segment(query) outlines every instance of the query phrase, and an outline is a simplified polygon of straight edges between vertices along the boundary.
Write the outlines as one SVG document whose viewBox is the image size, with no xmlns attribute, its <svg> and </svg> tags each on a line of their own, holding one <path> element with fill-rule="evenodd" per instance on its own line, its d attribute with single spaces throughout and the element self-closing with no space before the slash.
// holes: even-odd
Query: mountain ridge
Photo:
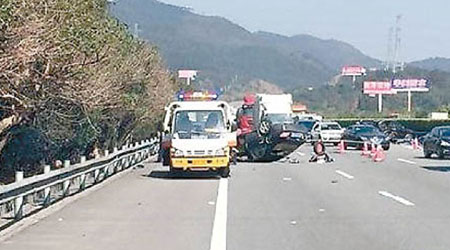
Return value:
<svg viewBox="0 0 450 250">
<path fill-rule="evenodd" d="M 186 8 L 164 3 L 154 0 L 128 0 L 119 2 L 112 6 L 111 10 L 116 17 L 132 28 L 137 22 L 141 31 L 140 36 L 144 39 L 154 44 L 159 48 L 169 67 L 173 70 L 184 68 L 197 69 L 201 71 L 200 80 L 222 86 L 229 85 L 231 81 L 235 84 L 245 84 L 253 80 L 262 80 L 276 84 L 287 90 L 295 88 L 327 83 L 334 75 L 339 74 L 341 66 L 352 64 L 361 64 L 372 67 L 381 64 L 378 60 L 371 58 L 349 44 L 331 39 L 325 40 L 308 35 L 298 35 L 290 37 L 263 31 L 251 32 L 223 17 L 198 15 Z"/>
</svg>

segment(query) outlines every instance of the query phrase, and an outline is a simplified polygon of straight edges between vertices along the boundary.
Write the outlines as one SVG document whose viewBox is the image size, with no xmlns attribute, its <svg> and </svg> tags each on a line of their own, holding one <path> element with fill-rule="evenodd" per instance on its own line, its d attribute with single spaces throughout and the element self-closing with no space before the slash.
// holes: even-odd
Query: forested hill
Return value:
<svg viewBox="0 0 450 250">
<path fill-rule="evenodd" d="M 160 48 L 165 59 L 171 69 L 188 68 L 199 69 L 204 80 L 208 79 L 212 82 L 225 86 L 231 82 L 245 84 L 253 80 L 261 79 L 278 85 L 285 89 L 290 89 L 300 86 L 307 86 L 325 83 L 340 71 L 341 66 L 349 64 L 362 64 L 368 66 L 378 65 L 378 61 L 365 55 L 350 45 L 336 40 L 323 40 L 307 35 L 288 37 L 265 32 L 252 33 L 240 26 L 220 17 L 198 15 L 185 8 L 173 6 L 153 0 L 129 0 L 117 2 L 112 8 L 114 15 L 128 24 L 131 31 L 138 23 L 139 35 L 145 39 L 154 43 Z"/>
<path fill-rule="evenodd" d="M 433 58 L 429 58 L 424 60 L 412 62 L 408 64 L 411 66 L 428 70 L 439 70 L 443 71 L 450 72 L 450 59 L 448 58 L 439 57 L 435 57 Z"/>
</svg>

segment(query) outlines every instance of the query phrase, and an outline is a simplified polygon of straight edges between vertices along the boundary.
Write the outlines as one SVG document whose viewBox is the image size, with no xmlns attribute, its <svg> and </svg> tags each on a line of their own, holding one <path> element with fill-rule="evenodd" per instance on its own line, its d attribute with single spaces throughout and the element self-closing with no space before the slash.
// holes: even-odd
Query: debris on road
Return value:
<svg viewBox="0 0 450 250">
<path fill-rule="evenodd" d="M 297 225 L 297 221 L 293 220 L 289 223 L 294 226 L 295 225 Z"/>
<path fill-rule="evenodd" d="M 290 159 L 289 162 L 291 164 L 300 164 L 300 160 L 296 159 Z"/>
</svg>

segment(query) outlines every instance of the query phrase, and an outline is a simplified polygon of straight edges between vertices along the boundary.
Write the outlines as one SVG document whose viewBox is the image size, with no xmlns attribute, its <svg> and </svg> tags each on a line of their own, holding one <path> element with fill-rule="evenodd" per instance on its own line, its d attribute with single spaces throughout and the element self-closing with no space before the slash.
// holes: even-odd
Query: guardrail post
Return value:
<svg viewBox="0 0 450 250">
<path fill-rule="evenodd" d="M 14 203 L 14 216 L 16 220 L 20 220 L 23 216 L 23 202 L 24 198 L 23 196 L 19 196 L 15 198 Z M 23 174 L 25 174 L 21 171 L 16 171 L 15 174 L 15 182 L 19 182 L 23 180 Z"/>
<path fill-rule="evenodd" d="M 63 196 L 65 196 L 69 195 L 70 180 L 65 180 L 63 183 Z M 70 166 L 70 162 L 69 160 L 65 160 L 64 163 L 64 168 L 68 168 Z"/>
<path fill-rule="evenodd" d="M 81 190 L 85 189 L 86 183 L 86 176 L 85 174 L 81 174 L 80 177 L 79 189 Z M 82 164 L 86 162 L 86 156 L 81 156 L 80 161 L 81 165 Z"/>
<path fill-rule="evenodd" d="M 111 172 L 110 174 L 110 164 L 106 164 L 106 166 L 104 168 L 104 177 L 102 178 L 108 178 L 106 177 L 110 176 Z M 104 150 L 104 156 L 107 157 L 109 156 L 109 150 Z"/>
<path fill-rule="evenodd" d="M 100 172 L 99 168 L 96 168 L 94 171 L 94 177 L 93 175 L 94 181 L 96 184 L 99 180 L 99 176 Z"/>
<path fill-rule="evenodd" d="M 44 206 L 48 206 L 50 203 L 51 199 L 50 195 L 51 189 L 50 187 L 46 187 L 44 190 L 44 199 L 43 204 Z M 44 168 L 44 175 L 48 175 L 49 174 L 51 170 L 51 166 L 49 165 L 45 165 Z"/>
</svg>

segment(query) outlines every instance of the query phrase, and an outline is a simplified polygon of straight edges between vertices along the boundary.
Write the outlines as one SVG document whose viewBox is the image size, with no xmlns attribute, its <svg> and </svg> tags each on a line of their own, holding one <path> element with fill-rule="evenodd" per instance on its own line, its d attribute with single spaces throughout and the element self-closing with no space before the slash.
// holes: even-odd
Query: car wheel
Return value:
<svg viewBox="0 0 450 250">
<path fill-rule="evenodd" d="M 390 149 L 390 145 L 384 145 L 386 146 L 382 146 L 383 150 L 388 151 Z"/>
<path fill-rule="evenodd" d="M 444 154 L 442 149 L 440 147 L 437 153 L 439 159 L 444 159 Z"/>
<path fill-rule="evenodd" d="M 407 134 L 405 137 L 405 141 L 412 141 L 414 139 L 414 135 L 410 134 Z"/>
<path fill-rule="evenodd" d="M 430 151 L 424 148 L 424 157 L 429 159 L 430 157 L 431 159 L 432 153 Z"/>
</svg>

